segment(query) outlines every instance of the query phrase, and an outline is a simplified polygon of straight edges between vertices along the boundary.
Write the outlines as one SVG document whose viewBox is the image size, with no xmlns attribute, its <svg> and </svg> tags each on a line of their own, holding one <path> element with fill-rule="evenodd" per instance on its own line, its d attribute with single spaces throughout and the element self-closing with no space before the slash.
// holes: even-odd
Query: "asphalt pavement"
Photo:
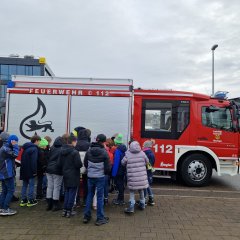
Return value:
<svg viewBox="0 0 240 240">
<path fill-rule="evenodd" d="M 226 176 L 218 176 L 214 172 L 209 186 L 201 187 L 188 187 L 184 186 L 181 182 L 174 181 L 170 179 L 155 179 L 155 182 L 153 186 L 154 193 L 160 196 L 175 196 L 188 197 L 193 196 L 191 197 L 218 198 L 227 198 L 231 199 L 240 198 L 240 175 L 234 176 L 224 175 Z"/>
<path fill-rule="evenodd" d="M 105 208 L 106 215 L 110 218 L 110 222 L 106 225 L 98 227 L 94 225 L 95 211 L 93 211 L 93 220 L 87 225 L 82 224 L 83 208 L 77 209 L 77 215 L 69 219 L 62 218 L 60 212 L 45 212 L 46 205 L 45 201 L 41 201 L 37 206 L 30 208 L 20 208 L 15 202 L 13 205 L 18 211 L 17 215 L 10 217 L 0 217 L 0 239 L 30 239 L 37 240 L 58 239 L 75 240 L 79 239 L 83 240 L 94 239 L 98 240 L 103 239 L 108 240 L 112 239 L 117 240 L 133 240 L 180 239 L 193 240 L 202 239 L 231 240 L 240 239 L 240 188 L 239 184 L 240 180 L 240 176 L 229 177 L 231 176 L 219 177 L 214 175 L 210 186 L 199 188 L 189 188 L 169 179 L 160 179 L 156 180 L 153 187 L 154 189 L 156 205 L 152 207 L 149 206 L 143 211 L 136 209 L 135 214 L 130 216 L 123 214 L 124 207 L 110 204 Z M 110 195 L 111 201 L 116 195 Z M 126 193 L 126 200 L 129 198 Z"/>
</svg>

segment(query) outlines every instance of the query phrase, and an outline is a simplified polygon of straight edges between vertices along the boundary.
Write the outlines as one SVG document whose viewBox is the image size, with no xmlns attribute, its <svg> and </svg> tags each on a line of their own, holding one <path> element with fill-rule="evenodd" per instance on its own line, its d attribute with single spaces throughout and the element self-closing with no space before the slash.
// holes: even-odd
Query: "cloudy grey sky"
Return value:
<svg viewBox="0 0 240 240">
<path fill-rule="evenodd" d="M 216 43 L 220 44 L 215 53 L 216 66 L 215 77 L 216 90 L 228 90 L 231 97 L 240 96 L 239 86 L 240 74 L 240 0 L 234 0 L 102 0 L 11 0 L 1 0 L 0 15 L 0 27 L 1 31 L 0 44 L 0 55 L 8 55 L 12 53 L 17 53 L 21 55 L 30 54 L 37 56 L 45 56 L 49 65 L 57 76 L 123 78 L 130 78 L 135 80 L 135 87 L 184 90 L 200 92 L 207 94 L 211 94 L 211 46 Z"/>
</svg>

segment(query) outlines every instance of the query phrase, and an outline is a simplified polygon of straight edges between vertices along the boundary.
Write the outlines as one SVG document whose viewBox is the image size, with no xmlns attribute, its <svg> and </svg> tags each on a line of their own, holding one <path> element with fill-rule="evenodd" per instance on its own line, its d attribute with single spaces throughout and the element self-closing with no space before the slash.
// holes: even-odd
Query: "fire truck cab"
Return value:
<svg viewBox="0 0 240 240">
<path fill-rule="evenodd" d="M 155 177 L 167 172 L 169 176 L 179 176 L 188 186 L 203 186 L 209 183 L 211 178 L 213 169 L 215 169 L 219 176 L 225 174 L 235 175 L 238 173 L 239 151 L 238 105 L 235 101 L 231 101 L 220 98 L 211 98 L 210 96 L 188 92 L 174 91 L 146 90 L 134 90 L 133 138 L 142 143 L 148 139 L 152 139 L 156 142 L 153 147 L 156 159 L 155 164 Z"/>
</svg>

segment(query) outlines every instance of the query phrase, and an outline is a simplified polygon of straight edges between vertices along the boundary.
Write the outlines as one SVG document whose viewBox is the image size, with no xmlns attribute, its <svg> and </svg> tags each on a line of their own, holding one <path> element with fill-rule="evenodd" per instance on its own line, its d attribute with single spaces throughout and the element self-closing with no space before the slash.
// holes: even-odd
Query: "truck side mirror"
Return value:
<svg viewBox="0 0 240 240">
<path fill-rule="evenodd" d="M 233 119 L 234 121 L 238 119 L 238 110 L 236 105 L 233 105 L 232 107 L 233 115 Z"/>
<path fill-rule="evenodd" d="M 238 123 L 239 120 L 238 119 L 239 114 L 238 113 L 238 107 L 236 105 L 232 105 L 231 109 L 232 107 L 232 109 L 233 126 L 232 127 L 235 132 L 237 132 L 239 130 Z"/>
</svg>

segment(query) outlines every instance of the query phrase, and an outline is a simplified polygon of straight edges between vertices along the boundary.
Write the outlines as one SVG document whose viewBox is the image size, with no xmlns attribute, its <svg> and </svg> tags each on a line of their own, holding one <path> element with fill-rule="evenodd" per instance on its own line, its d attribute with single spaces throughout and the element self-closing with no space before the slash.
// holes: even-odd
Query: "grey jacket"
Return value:
<svg viewBox="0 0 240 240">
<path fill-rule="evenodd" d="M 99 178 L 103 177 L 108 174 L 109 174 L 110 170 L 110 162 L 109 157 L 103 145 L 104 144 L 96 143 L 92 143 L 90 148 L 87 152 L 84 159 L 84 166 L 86 167 L 87 171 L 88 178 Z"/>
<path fill-rule="evenodd" d="M 146 155 L 141 149 L 140 144 L 136 141 L 135 141 L 130 144 L 130 149 L 126 152 L 125 156 L 122 161 L 122 165 L 126 165 L 127 171 L 127 180 L 128 188 L 131 190 L 140 190 L 148 188 L 149 185 L 148 182 L 147 174 L 146 165 L 149 161 Z"/>
</svg>

